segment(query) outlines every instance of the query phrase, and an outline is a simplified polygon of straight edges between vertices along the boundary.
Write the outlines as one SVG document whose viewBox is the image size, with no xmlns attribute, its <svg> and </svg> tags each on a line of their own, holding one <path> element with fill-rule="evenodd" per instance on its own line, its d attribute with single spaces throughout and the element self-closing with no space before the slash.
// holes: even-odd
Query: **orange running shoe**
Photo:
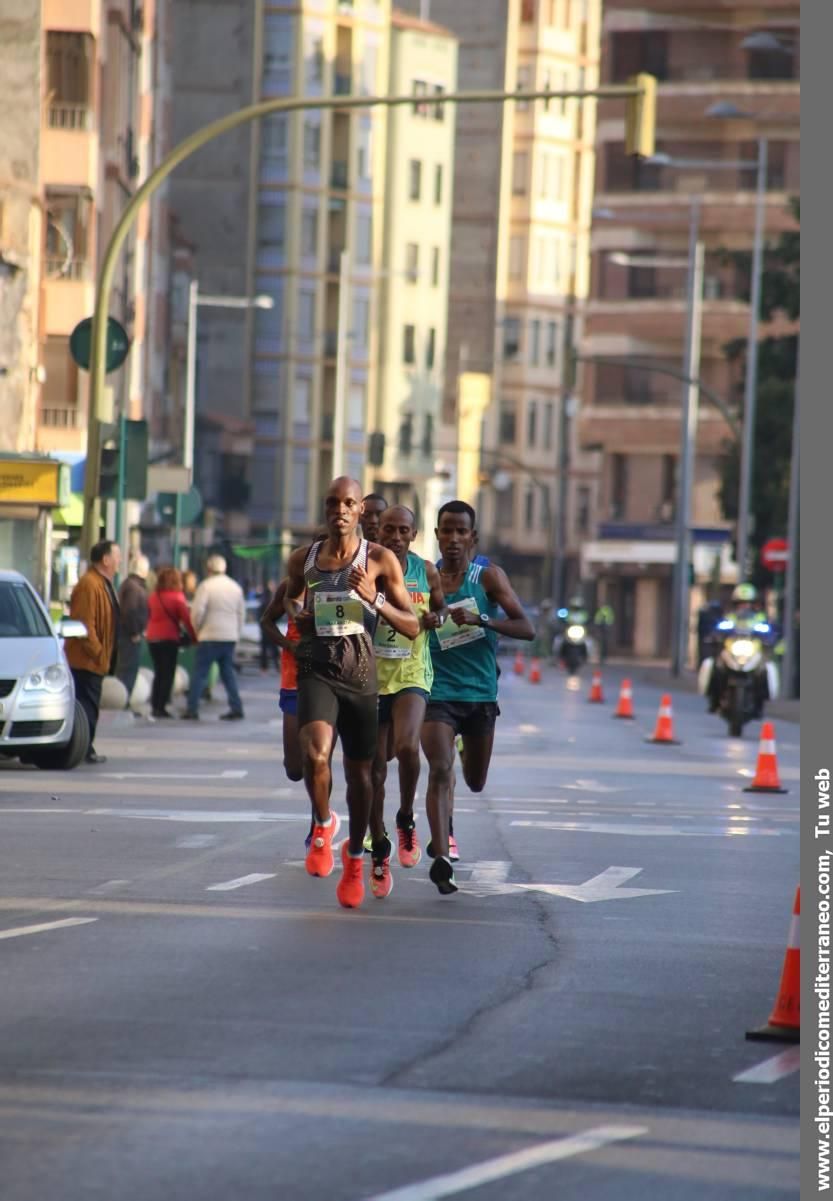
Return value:
<svg viewBox="0 0 833 1201">
<path fill-rule="evenodd" d="M 419 863 L 422 854 L 414 822 L 412 817 L 407 823 L 397 814 L 396 820 L 398 844 L 398 858 L 400 865 L 404 868 L 413 868 Z"/>
<path fill-rule="evenodd" d="M 361 905 L 364 898 L 364 891 L 363 871 L 364 857 L 352 858 L 348 852 L 349 840 L 345 840 L 341 847 L 342 875 L 336 889 L 337 898 L 342 907 L 349 908 L 357 908 Z"/>
<path fill-rule="evenodd" d="M 326 826 L 315 824 L 313 828 L 311 842 L 305 858 L 306 871 L 312 876 L 321 877 L 328 877 L 334 871 L 334 858 L 332 848 L 333 841 L 339 830 L 341 824 L 338 815 L 331 809 L 331 823 Z"/>
<path fill-rule="evenodd" d="M 374 843 L 372 848 L 370 888 L 373 895 L 376 899 L 383 899 L 390 895 L 393 889 L 393 878 L 390 868 L 390 859 L 392 851 L 392 844 L 386 835 L 385 837 Z"/>
</svg>

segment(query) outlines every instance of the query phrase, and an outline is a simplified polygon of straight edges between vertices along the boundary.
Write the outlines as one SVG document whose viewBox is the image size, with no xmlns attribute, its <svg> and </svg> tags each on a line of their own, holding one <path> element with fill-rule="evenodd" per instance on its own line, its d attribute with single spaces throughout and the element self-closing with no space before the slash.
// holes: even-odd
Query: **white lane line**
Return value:
<svg viewBox="0 0 833 1201">
<path fill-rule="evenodd" d="M 495 814 L 517 816 L 517 815 L 540 816 L 546 816 L 547 811 L 540 809 L 522 809 L 518 808 L 508 809 L 500 809 L 496 808 L 488 811 Z M 459 808 L 454 811 L 460 812 Z"/>
<path fill-rule="evenodd" d="M 205 891 L 229 891 L 260 882 L 269 879 L 275 878 L 276 873 L 254 873 L 243 877 L 220 883 L 207 887 Z"/>
<path fill-rule="evenodd" d="M 725 827 L 700 830 L 693 830 L 669 825 L 633 826 L 623 824 L 585 821 L 563 822 L 549 821 L 511 821 L 510 826 L 596 834 L 617 834 L 629 836 L 652 837 L 676 836 L 683 837 L 727 837 L 736 835 L 774 837 L 785 835 L 789 836 L 792 832 L 787 830 L 761 829 L 745 826 L 735 826 L 729 818 Z"/>
<path fill-rule="evenodd" d="M 108 816 L 139 820 L 158 820 L 174 822 L 208 824 L 309 821 L 309 811 L 302 814 L 281 814 L 258 811 L 239 811 L 126 809 L 99 808 L 82 811 L 88 816 Z"/>
<path fill-rule="evenodd" d="M 199 849 L 214 845 L 219 841 L 219 835 L 203 834 L 182 836 L 176 839 L 175 843 L 175 847 L 179 849 Z"/>
<path fill-rule="evenodd" d="M 248 775 L 248 770 L 224 770 L 219 773 L 185 773 L 177 772 L 174 778 L 176 782 L 192 780 L 241 779 Z M 172 780 L 172 772 L 144 772 L 114 773 L 98 773 L 98 778 L 108 778 L 118 780 L 135 779 L 133 778 Z"/>
<path fill-rule="evenodd" d="M 53 930 L 86 924 L 97 921 L 97 918 L 70 918 L 52 922 L 39 924 L 0 931 L 0 940 L 30 935 Z"/>
<path fill-rule="evenodd" d="M 639 1137 L 649 1132 L 647 1127 L 627 1126 L 601 1126 L 576 1135 L 532 1146 L 519 1151 L 494 1158 L 477 1165 L 444 1175 L 438 1176 L 371 1197 L 367 1201 L 436 1201 L 536 1167 L 601 1149 L 609 1144 Z"/>
<path fill-rule="evenodd" d="M 123 879 L 114 879 L 103 883 L 87 891 L 91 895 L 96 895 L 105 894 L 116 888 L 128 885 L 131 881 Z"/>
<path fill-rule="evenodd" d="M 796 1046 L 788 1049 L 732 1077 L 734 1082 L 752 1084 L 770 1084 L 800 1069 L 800 1047 Z"/>
</svg>

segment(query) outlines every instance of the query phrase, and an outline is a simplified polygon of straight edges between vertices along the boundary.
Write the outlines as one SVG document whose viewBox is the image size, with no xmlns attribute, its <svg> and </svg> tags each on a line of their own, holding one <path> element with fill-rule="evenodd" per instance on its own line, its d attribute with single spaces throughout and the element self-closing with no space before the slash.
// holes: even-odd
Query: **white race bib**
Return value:
<svg viewBox="0 0 833 1201">
<path fill-rule="evenodd" d="M 449 614 L 444 623 L 436 631 L 440 649 L 443 651 L 482 639 L 486 636 L 485 629 L 481 626 L 466 625 L 458 626 Z M 461 608 L 476 614 L 481 612 L 474 597 L 466 597 L 459 601 L 450 602 L 450 609 L 456 609 Z"/>
<path fill-rule="evenodd" d="M 411 657 L 413 646 L 413 641 L 400 634 L 390 625 L 380 618 L 374 636 L 374 651 L 377 657 L 387 659 L 403 660 Z"/>
<path fill-rule="evenodd" d="M 361 600 L 354 591 L 335 592 L 316 592 L 314 596 L 314 613 L 316 634 L 325 637 L 345 636 L 363 633 L 365 629 L 363 616 L 364 610 Z"/>
</svg>

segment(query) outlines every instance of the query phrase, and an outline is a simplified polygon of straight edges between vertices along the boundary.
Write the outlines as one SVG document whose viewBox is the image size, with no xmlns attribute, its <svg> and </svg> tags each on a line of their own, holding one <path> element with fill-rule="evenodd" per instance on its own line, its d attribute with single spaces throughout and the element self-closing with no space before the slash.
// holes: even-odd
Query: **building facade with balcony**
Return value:
<svg viewBox="0 0 833 1201">
<path fill-rule="evenodd" d="M 571 344 L 580 331 L 588 281 L 590 216 L 592 204 L 595 103 L 568 99 L 518 101 L 513 104 L 460 106 L 457 121 L 449 311 L 444 416 L 458 427 L 461 377 L 485 374 L 491 378 L 491 394 L 477 439 L 481 457 L 478 494 L 464 497 L 478 507 L 481 543 L 508 570 L 524 599 L 537 602 L 551 591 L 556 531 L 564 530 L 565 588 L 578 569 L 577 516 L 582 466 L 569 416 L 576 402 L 569 370 Z M 459 90 L 593 89 L 598 79 L 599 0 L 510 0 L 432 0 L 431 16 L 453 30 L 459 39 Z M 416 0 L 402 6 L 418 12 Z"/>
<path fill-rule="evenodd" d="M 379 357 L 376 392 L 372 399 L 369 427 L 376 436 L 366 472 L 367 489 L 381 493 L 392 503 L 404 503 L 414 511 L 420 533 L 415 549 L 427 555 L 433 553 L 436 500 L 435 466 L 439 455 L 446 352 L 454 158 L 455 107 L 436 103 L 436 97 L 457 88 L 457 40 L 450 30 L 394 9 L 392 27 L 388 93 L 414 96 L 413 105 L 394 108 L 388 112 L 382 261 L 377 284 L 379 295 Z"/>
<path fill-rule="evenodd" d="M 750 252 L 753 236 L 758 138 L 768 138 L 764 230 L 769 241 L 792 224 L 788 201 L 799 190 L 798 65 L 792 50 L 798 44 L 798 0 L 700 4 L 695 17 L 674 13 L 667 4 L 607 0 L 603 35 L 602 82 L 621 83 L 640 69 L 658 76 L 656 164 L 624 157 L 622 109 L 611 102 L 599 103 L 590 300 L 581 354 L 595 361 L 585 363 L 579 442 L 595 458 L 596 472 L 588 484 L 590 534 L 582 549 L 583 574 L 596 598 L 610 603 L 616 614 L 613 649 L 642 656 L 665 657 L 670 649 L 682 384 L 671 377 L 637 368 L 635 361 L 682 372 L 687 319 L 686 270 L 671 264 L 687 257 L 692 206 L 697 205 L 700 237 L 705 253 L 700 379 L 736 412 L 742 396 L 742 369 L 727 357 L 726 344 L 748 336 L 748 277 L 725 252 Z M 738 578 L 731 554 L 732 526 L 723 519 L 719 500 L 720 464 L 731 431 L 717 408 L 701 395 L 692 496 L 693 612 L 711 590 Z M 746 49 L 742 43 L 754 32 L 771 35 L 752 44 L 771 43 L 776 49 Z M 712 115 L 715 111 L 750 114 L 727 119 Z"/>
</svg>

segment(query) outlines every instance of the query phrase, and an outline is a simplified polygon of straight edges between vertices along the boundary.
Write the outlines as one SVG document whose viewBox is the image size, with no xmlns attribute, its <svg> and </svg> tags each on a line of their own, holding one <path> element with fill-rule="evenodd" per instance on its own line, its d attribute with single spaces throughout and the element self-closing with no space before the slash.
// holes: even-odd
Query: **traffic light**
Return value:
<svg viewBox="0 0 833 1201">
<path fill-rule="evenodd" d="M 380 466 L 384 463 L 385 445 L 385 436 L 384 432 L 378 431 L 370 434 L 368 440 L 368 461 L 371 466 Z"/>
<path fill-rule="evenodd" d="M 626 99 L 625 116 L 625 150 L 627 155 L 646 159 L 655 153 L 656 101 L 657 79 L 648 73 L 640 73 L 629 78 L 627 83 L 640 91 Z"/>
<path fill-rule="evenodd" d="M 145 500 L 147 492 L 148 445 L 148 426 L 145 420 L 122 420 L 116 428 L 122 432 L 125 439 L 123 499 Z M 118 494 L 119 451 L 117 446 L 103 446 L 101 450 L 99 496 L 103 499 L 116 499 Z"/>
</svg>

